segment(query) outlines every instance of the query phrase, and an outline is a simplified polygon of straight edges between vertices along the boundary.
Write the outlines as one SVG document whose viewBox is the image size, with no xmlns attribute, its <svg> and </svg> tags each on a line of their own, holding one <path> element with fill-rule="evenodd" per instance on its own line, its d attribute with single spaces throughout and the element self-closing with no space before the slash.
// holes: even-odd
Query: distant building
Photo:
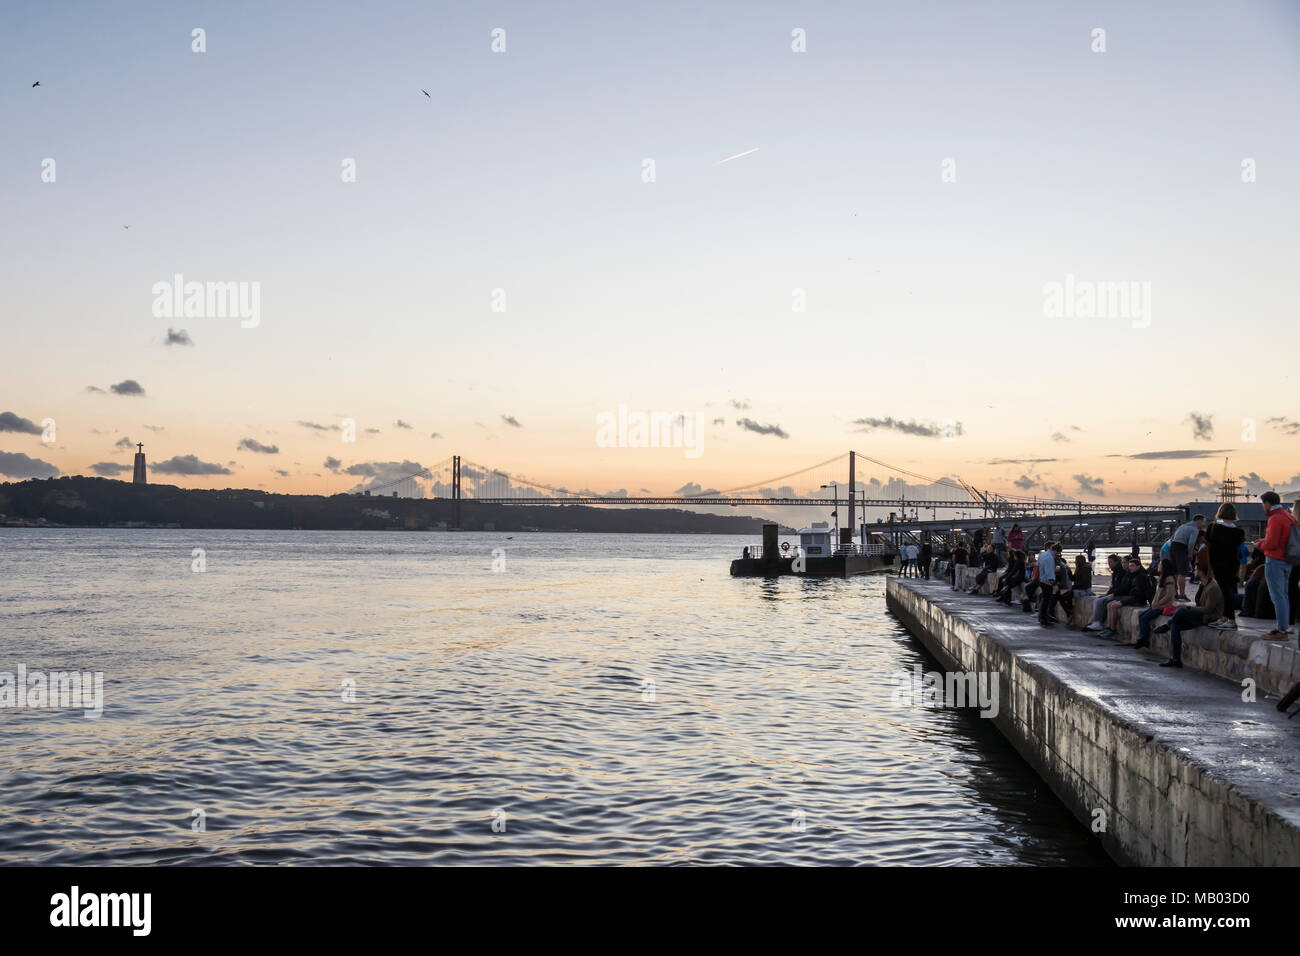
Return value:
<svg viewBox="0 0 1300 956">
<path fill-rule="evenodd" d="M 147 484 L 146 467 L 146 459 L 142 449 L 142 443 L 137 443 L 138 450 L 134 459 L 134 464 L 133 483 L 140 485 Z"/>
</svg>

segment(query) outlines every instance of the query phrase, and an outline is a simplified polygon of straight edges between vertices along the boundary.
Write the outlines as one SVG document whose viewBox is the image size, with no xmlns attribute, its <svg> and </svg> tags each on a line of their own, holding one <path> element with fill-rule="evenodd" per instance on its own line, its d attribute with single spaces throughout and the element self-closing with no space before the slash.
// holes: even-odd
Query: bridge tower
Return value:
<svg viewBox="0 0 1300 956">
<path fill-rule="evenodd" d="M 454 455 L 453 460 L 452 483 L 452 518 L 451 527 L 458 529 L 461 527 L 461 459 L 460 455 Z"/>
<path fill-rule="evenodd" d="M 855 522 L 855 451 L 849 451 L 849 468 L 848 517 L 847 524 L 841 533 L 841 544 L 851 544 L 857 530 Z"/>
</svg>

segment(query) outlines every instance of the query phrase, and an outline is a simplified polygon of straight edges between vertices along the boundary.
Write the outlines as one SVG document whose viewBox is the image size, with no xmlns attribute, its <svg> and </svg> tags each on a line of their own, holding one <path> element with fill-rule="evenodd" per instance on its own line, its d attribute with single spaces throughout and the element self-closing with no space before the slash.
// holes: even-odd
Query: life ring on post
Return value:
<svg viewBox="0 0 1300 956">
<path fill-rule="evenodd" d="M 790 546 L 789 542 L 783 542 L 781 545 L 781 549 L 783 552 L 788 551 Z"/>
</svg>

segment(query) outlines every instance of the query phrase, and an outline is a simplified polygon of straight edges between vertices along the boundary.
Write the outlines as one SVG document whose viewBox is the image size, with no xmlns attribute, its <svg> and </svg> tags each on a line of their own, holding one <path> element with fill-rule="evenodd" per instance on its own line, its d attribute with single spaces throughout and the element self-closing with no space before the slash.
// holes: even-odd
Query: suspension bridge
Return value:
<svg viewBox="0 0 1300 956">
<path fill-rule="evenodd" d="M 851 451 L 785 474 L 726 489 L 703 489 L 688 485 L 671 494 L 635 493 L 606 493 L 557 487 L 454 455 L 414 473 L 369 484 L 359 493 L 371 496 L 407 498 L 442 498 L 452 500 L 452 526 L 460 527 L 462 501 L 486 505 L 561 505 L 699 508 L 773 508 L 796 507 L 832 508 L 836 516 L 846 513 L 845 527 L 854 527 L 857 513 L 866 521 L 868 509 L 878 512 L 876 524 L 885 525 L 902 540 L 945 540 L 994 521 L 1025 523 L 1028 540 L 1051 536 L 1107 543 L 1117 540 L 1141 542 L 1165 539 L 1172 525 L 1186 518 L 1186 509 L 1165 505 L 1085 502 L 1080 499 L 1018 495 L 977 488 L 959 478 L 928 476 Z"/>
</svg>

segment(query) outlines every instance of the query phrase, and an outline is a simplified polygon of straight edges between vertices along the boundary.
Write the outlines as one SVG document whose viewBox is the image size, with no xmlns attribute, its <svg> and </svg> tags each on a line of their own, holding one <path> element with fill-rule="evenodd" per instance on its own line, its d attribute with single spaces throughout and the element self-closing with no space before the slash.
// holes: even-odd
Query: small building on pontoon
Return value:
<svg viewBox="0 0 1300 956">
<path fill-rule="evenodd" d="M 832 555 L 834 551 L 833 530 L 827 522 L 814 522 L 810 527 L 798 530 L 800 545 L 804 554 L 810 557 L 824 557 Z"/>
</svg>

